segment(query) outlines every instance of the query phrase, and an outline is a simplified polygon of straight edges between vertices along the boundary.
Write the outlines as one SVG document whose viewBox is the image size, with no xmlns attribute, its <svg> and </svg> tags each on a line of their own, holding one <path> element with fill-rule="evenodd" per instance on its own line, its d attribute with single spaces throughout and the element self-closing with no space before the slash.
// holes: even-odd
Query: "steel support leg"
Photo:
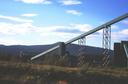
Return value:
<svg viewBox="0 0 128 84">
<path fill-rule="evenodd" d="M 103 56 L 104 56 L 103 59 L 103 66 L 108 65 L 110 61 L 109 57 L 110 59 L 110 55 L 111 43 L 111 26 L 108 26 L 104 28 L 103 31 L 103 44 L 102 45 L 104 49 Z"/>
<path fill-rule="evenodd" d="M 80 39 L 79 38 L 78 43 L 80 47 L 78 57 L 79 55 L 79 60 L 78 58 L 79 61 L 78 66 L 80 66 L 84 64 L 85 64 L 86 60 L 86 56 L 85 58 L 83 50 L 85 48 L 83 48 L 86 44 L 86 37 L 84 37 Z"/>
</svg>

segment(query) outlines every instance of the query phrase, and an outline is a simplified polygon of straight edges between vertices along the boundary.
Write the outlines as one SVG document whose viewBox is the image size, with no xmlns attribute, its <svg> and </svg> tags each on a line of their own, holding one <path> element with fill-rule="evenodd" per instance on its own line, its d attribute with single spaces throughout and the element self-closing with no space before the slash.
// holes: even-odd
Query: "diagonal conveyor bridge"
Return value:
<svg viewBox="0 0 128 84">
<path fill-rule="evenodd" d="M 101 25 L 93 29 L 78 36 L 69 40 L 66 42 L 64 42 L 64 44 L 65 46 L 72 43 L 73 42 L 85 37 L 98 31 L 102 29 L 108 28 L 109 27 L 113 24 L 118 22 L 128 17 L 128 13 L 125 14 L 116 18 Z M 38 58 L 44 55 L 57 49 L 61 46 L 59 45 L 56 46 L 45 51 L 31 58 L 31 60 L 37 59 Z M 124 46 L 125 50 L 128 57 L 128 55 L 127 48 L 125 44 Z"/>
</svg>

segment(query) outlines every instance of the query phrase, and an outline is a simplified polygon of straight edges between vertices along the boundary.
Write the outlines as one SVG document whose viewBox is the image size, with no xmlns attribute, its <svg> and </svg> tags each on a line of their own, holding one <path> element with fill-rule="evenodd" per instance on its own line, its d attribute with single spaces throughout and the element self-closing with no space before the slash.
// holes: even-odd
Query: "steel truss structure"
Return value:
<svg viewBox="0 0 128 84">
<path fill-rule="evenodd" d="M 103 57 L 102 62 L 103 60 L 103 66 L 108 65 L 110 61 L 110 59 L 109 61 L 110 57 L 111 43 L 111 26 L 106 26 L 103 30 L 103 34 L 102 47 L 104 48 Z"/>
<path fill-rule="evenodd" d="M 77 41 L 78 39 L 80 44 L 80 45 L 86 43 L 86 41 L 82 39 L 85 37 L 98 31 L 102 29 L 103 29 L 103 47 L 105 51 L 102 53 L 108 56 L 105 56 L 104 64 L 102 65 L 105 65 L 110 62 L 106 61 L 109 57 L 108 52 L 109 54 L 109 50 L 111 47 L 111 26 L 110 28 L 111 25 L 120 21 L 128 17 L 128 13 L 127 13 L 114 19 L 109 21 L 110 22 L 106 22 L 106 23 L 99 26 L 89 31 L 82 34 L 77 37 L 73 38 L 63 44 L 65 44 L 65 46 L 72 43 L 73 42 Z M 54 50 L 58 49 L 60 46 L 61 45 L 58 45 L 45 51 L 31 58 L 31 60 L 34 60 L 48 53 L 53 51 Z"/>
<path fill-rule="evenodd" d="M 84 53 L 82 52 L 83 50 L 83 46 L 86 46 L 86 37 L 84 37 L 78 40 L 78 45 L 80 45 L 79 54 L 78 56 L 80 56 L 78 60 L 79 61 L 77 65 L 80 66 L 84 64 L 86 60 L 85 57 L 86 56 L 80 55 L 80 54 Z"/>
</svg>

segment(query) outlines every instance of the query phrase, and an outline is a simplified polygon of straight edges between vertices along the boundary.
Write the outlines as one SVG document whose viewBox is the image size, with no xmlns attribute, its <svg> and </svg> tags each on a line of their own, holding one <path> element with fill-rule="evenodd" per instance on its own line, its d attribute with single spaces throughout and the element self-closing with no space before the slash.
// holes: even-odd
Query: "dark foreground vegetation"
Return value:
<svg viewBox="0 0 128 84">
<path fill-rule="evenodd" d="M 44 47 L 40 46 L 0 46 L 0 84 L 128 84 L 128 68 L 118 68 L 110 67 L 111 63 L 110 64 L 109 67 L 103 67 L 102 65 L 104 61 L 104 57 L 102 53 L 103 53 L 104 50 L 99 48 L 89 47 L 86 46 L 84 50 L 86 50 L 86 53 L 81 51 L 82 52 L 79 51 L 80 47 L 77 45 L 72 45 L 68 47 L 68 52 L 63 56 L 56 55 L 55 51 L 50 54 L 43 56 L 39 59 L 37 59 L 33 61 L 30 60 L 31 57 L 43 51 L 37 52 L 40 50 L 46 50 L 50 47 L 49 46 L 45 46 L 45 47 L 45 49 L 39 49 Z M 112 55 L 112 50 L 111 52 L 111 57 Z"/>
<path fill-rule="evenodd" d="M 99 67 L 95 68 L 89 67 L 85 65 L 84 65 L 80 67 L 72 67 L 74 68 L 68 67 L 64 67 L 47 65 L 37 64 L 29 63 L 5 61 L 0 61 L 0 84 L 128 84 L 128 69 L 126 68 L 121 68 L 123 69 L 117 68 L 105 68 Z"/>
</svg>

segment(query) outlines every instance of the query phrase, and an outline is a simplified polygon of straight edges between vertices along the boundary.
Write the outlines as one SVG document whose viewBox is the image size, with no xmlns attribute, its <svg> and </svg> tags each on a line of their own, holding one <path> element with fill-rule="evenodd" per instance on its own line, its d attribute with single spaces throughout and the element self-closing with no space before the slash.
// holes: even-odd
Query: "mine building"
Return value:
<svg viewBox="0 0 128 84">
<path fill-rule="evenodd" d="M 114 53 L 113 62 L 114 66 L 119 67 L 128 67 L 128 41 L 121 41 L 121 43 L 114 43 Z"/>
</svg>

